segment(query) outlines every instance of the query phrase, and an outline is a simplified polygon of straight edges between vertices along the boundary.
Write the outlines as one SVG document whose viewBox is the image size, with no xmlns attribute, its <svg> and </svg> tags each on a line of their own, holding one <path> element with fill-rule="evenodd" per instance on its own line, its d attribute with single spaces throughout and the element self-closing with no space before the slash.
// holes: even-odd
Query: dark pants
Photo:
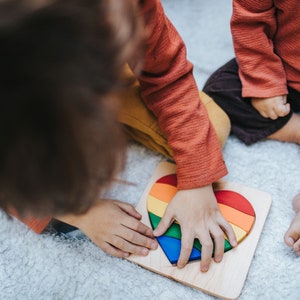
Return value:
<svg viewBox="0 0 300 300">
<path fill-rule="evenodd" d="M 287 97 L 287 102 L 289 102 L 291 107 L 291 111 L 286 117 L 280 117 L 275 120 L 262 117 L 251 104 L 250 98 L 243 98 L 241 94 L 242 88 L 238 73 L 238 66 L 236 60 L 232 59 L 227 63 L 212 74 L 205 84 L 203 90 L 206 93 L 227 113 L 231 121 L 231 132 L 246 144 L 252 144 L 267 137 L 282 128 L 289 120 L 293 112 L 300 112 L 300 93 L 291 88 L 288 88 L 289 93 Z"/>
</svg>

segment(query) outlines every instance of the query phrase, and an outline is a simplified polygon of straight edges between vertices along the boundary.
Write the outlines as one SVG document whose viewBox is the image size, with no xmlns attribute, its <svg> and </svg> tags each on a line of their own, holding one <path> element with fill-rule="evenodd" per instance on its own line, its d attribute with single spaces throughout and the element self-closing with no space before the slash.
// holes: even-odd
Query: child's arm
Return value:
<svg viewBox="0 0 300 300">
<path fill-rule="evenodd" d="M 211 183 L 226 175 L 227 171 L 223 158 L 221 148 L 214 129 L 209 120 L 206 109 L 200 100 L 197 86 L 193 76 L 193 66 L 187 59 L 185 45 L 175 29 L 164 13 L 160 1 L 155 0 L 151 1 L 143 1 L 143 9 L 148 37 L 146 44 L 145 61 L 142 74 L 138 78 L 141 85 L 141 94 L 147 106 L 157 116 L 159 124 L 165 134 L 174 153 L 174 157 L 177 167 L 178 190 L 180 190 L 167 211 L 167 216 L 161 220 L 162 224 L 157 234 L 161 234 L 173 219 L 179 219 L 183 233 L 183 239 L 180 263 L 181 268 L 186 264 L 193 242 L 194 238 L 198 238 L 204 245 L 202 253 L 201 270 L 207 270 L 211 259 L 213 239 L 217 250 L 217 256 L 222 259 L 224 243 L 224 232 L 230 237 L 230 241 L 235 246 L 234 235 L 232 229 L 220 214 L 212 188 Z"/>
<path fill-rule="evenodd" d="M 252 105 L 262 116 L 266 118 L 270 118 L 274 120 L 278 118 L 279 117 L 283 117 L 287 115 L 290 111 L 290 105 L 287 101 L 287 96 L 285 95 L 280 95 L 282 96 L 278 96 L 266 98 L 252 98 L 251 101 Z"/>
<path fill-rule="evenodd" d="M 275 44 L 275 35 L 277 31 L 277 26 L 278 22 L 276 18 L 277 14 L 275 5 L 273 0 L 260 1 L 254 0 L 233 0 L 233 12 L 231 20 L 231 29 L 234 48 L 239 68 L 239 75 L 242 82 L 242 97 L 258 97 L 265 98 L 280 95 L 284 95 L 288 94 L 287 85 L 286 73 L 280 56 L 276 53 Z"/>
</svg>

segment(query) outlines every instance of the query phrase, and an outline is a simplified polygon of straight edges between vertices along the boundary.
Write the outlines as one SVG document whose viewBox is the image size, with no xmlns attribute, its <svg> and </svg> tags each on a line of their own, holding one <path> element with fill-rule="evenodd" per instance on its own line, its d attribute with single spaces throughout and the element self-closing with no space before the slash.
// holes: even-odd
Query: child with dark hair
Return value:
<svg viewBox="0 0 300 300">
<path fill-rule="evenodd" d="M 84 214 L 94 205 L 101 189 L 106 188 L 124 164 L 125 142 L 121 127 L 117 120 L 118 104 L 115 92 L 129 86 L 121 77 L 126 62 L 134 59 L 138 60 L 139 50 L 143 37 L 140 19 L 136 18 L 136 10 L 130 1 L 120 1 L 116 0 L 104 1 L 90 0 L 37 1 L 7 0 L 0 3 L 0 91 L 1 99 L 0 122 L 0 205 L 4 210 L 16 213 L 32 228 L 38 232 L 42 231 L 52 216 L 69 213 Z M 47 217 L 42 220 L 27 217 Z M 114 14 L 115 18 L 109 18 Z"/>
<path fill-rule="evenodd" d="M 183 267 L 188 261 L 194 239 L 198 238 L 202 245 L 201 271 L 208 271 L 214 245 L 214 261 L 221 262 L 224 251 L 224 233 L 228 236 L 230 243 L 235 246 L 236 240 L 233 230 L 220 212 L 211 184 L 227 173 L 221 150 L 229 133 L 230 123 L 225 113 L 204 93 L 198 91 L 192 72 L 193 66 L 186 58 L 186 48 L 178 33 L 165 15 L 160 0 L 147 0 L 141 1 L 125 0 L 29 1 L 7 1 L 0 4 L 0 11 L 5 17 L 0 25 L 1 56 L 0 61 L 1 83 L 1 108 L 0 206 L 5 210 L 20 215 L 25 222 L 37 225 L 36 230 L 40 232 L 52 217 L 80 229 L 97 245 L 112 256 L 125 257 L 131 254 L 147 255 L 148 251 L 158 246 L 154 237 L 163 234 L 175 219 L 181 224 L 182 236 L 182 246 L 178 267 Z M 124 157 L 124 144 L 119 123 L 115 119 L 122 123 L 126 135 L 153 150 L 158 151 L 176 162 L 179 191 L 171 202 L 158 227 L 154 232 L 140 221 L 141 216 L 131 205 L 115 200 L 97 198 L 101 189 L 107 188 L 123 165 Z M 130 88 L 125 84 L 137 79 Z M 43 215 L 45 220 L 36 220 Z"/>
<path fill-rule="evenodd" d="M 276 0 L 259 1 L 255 0 L 234 0 L 233 5 L 233 12 L 231 20 L 231 29 L 236 57 L 217 70 L 207 81 L 203 90 L 215 100 L 224 110 L 230 118 L 232 126 L 232 133 L 248 145 L 265 139 L 269 139 L 300 144 L 300 118 L 299 114 L 300 108 L 300 50 L 298 46 L 300 37 L 300 25 L 298 21 L 300 16 L 299 2 L 295 0 L 280 1 Z M 300 250 L 300 215 L 298 207 L 296 216 L 285 236 L 285 242 L 299 254 Z M 299 197 L 295 197 L 294 204 L 299 202 Z"/>
</svg>

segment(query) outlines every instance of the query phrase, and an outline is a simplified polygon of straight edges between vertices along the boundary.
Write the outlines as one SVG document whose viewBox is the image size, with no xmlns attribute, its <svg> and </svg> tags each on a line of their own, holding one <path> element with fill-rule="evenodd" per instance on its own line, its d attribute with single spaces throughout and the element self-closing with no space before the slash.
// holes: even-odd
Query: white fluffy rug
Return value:
<svg viewBox="0 0 300 300">
<path fill-rule="evenodd" d="M 0 212 L 0 299 L 154 299 L 215 299 L 213 297 L 201 292 L 146 270 L 130 262 L 107 255 L 86 239 L 65 239 L 47 235 L 39 236 L 31 232 L 23 225 L 17 221 L 8 221 L 4 215 Z M 300 260 L 283 242 L 283 236 L 294 215 L 291 205 L 292 197 L 300 191 L 300 146 L 272 141 L 261 142 L 247 147 L 231 135 L 224 149 L 224 156 L 230 173 L 225 178 L 272 194 L 273 202 L 254 256 L 240 299 L 284 299 L 295 300 L 300 298 Z M 222 0 L 162 0 L 167 13 L 188 45 L 188 56 L 195 65 L 195 75 L 200 89 L 210 73 L 232 57 L 233 53 L 229 28 L 229 20 L 231 12 L 231 2 Z M 138 185 L 134 186 L 116 186 L 110 194 L 114 198 L 136 204 L 156 166 L 164 158 L 137 145 L 133 144 L 128 147 L 128 161 L 124 177 Z"/>
</svg>

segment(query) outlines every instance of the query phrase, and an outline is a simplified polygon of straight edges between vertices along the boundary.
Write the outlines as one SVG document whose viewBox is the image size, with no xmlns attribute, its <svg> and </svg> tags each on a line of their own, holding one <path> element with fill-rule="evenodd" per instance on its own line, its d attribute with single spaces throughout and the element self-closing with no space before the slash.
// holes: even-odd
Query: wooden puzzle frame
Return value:
<svg viewBox="0 0 300 300">
<path fill-rule="evenodd" d="M 235 191 L 243 195 L 252 205 L 256 214 L 256 219 L 254 225 L 249 234 L 236 248 L 225 253 L 221 263 L 216 263 L 212 260 L 209 271 L 205 273 L 200 272 L 200 266 L 199 261 L 194 261 L 187 264 L 183 269 L 179 269 L 171 264 L 160 247 L 155 250 L 151 251 L 147 257 L 131 255 L 128 260 L 152 271 L 217 297 L 225 299 L 235 299 L 240 295 L 250 267 L 257 244 L 270 208 L 272 200 L 268 193 L 244 186 L 236 183 L 225 181 L 220 181 L 213 185 L 215 190 L 230 190 Z M 169 174 L 176 173 L 176 165 L 167 162 L 163 162 L 159 164 L 149 182 L 136 208 L 142 215 L 142 222 L 151 227 L 147 210 L 146 203 L 149 192 L 153 184 L 161 177 Z"/>
</svg>

